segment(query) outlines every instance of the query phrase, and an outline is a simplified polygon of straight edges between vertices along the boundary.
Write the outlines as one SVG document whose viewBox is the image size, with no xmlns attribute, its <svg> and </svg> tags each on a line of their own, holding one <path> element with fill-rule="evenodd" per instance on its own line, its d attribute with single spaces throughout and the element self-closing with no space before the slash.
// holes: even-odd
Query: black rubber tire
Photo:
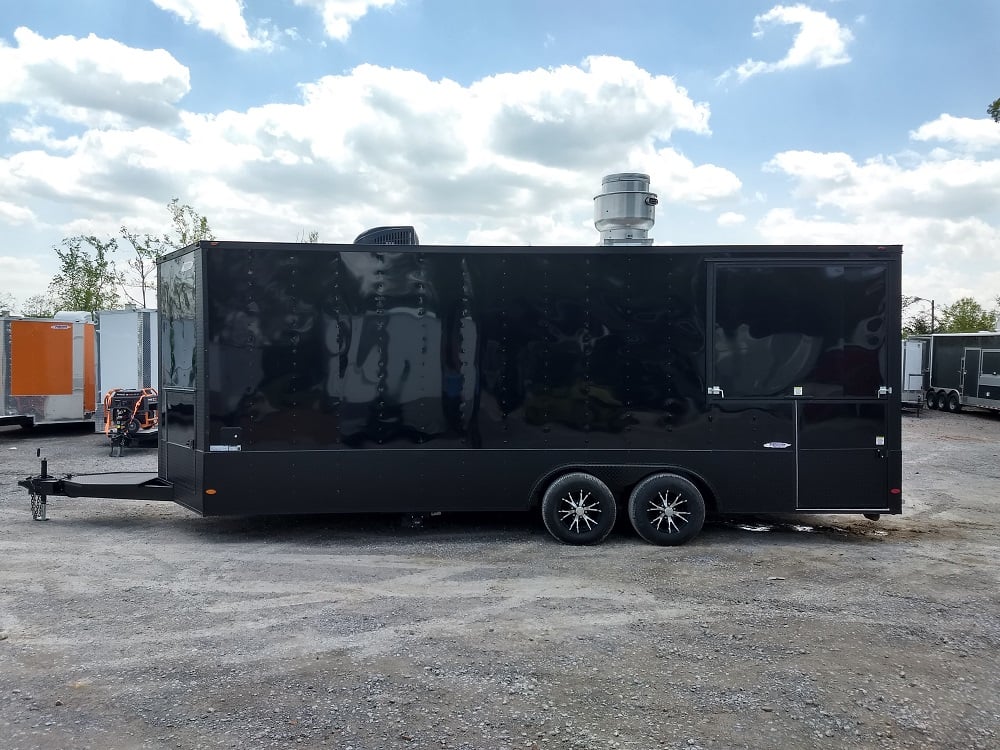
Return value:
<svg viewBox="0 0 1000 750">
<path fill-rule="evenodd" d="M 956 393 L 953 392 L 947 395 L 947 411 L 953 413 L 957 413 L 961 411 L 962 405 L 958 396 Z"/>
<path fill-rule="evenodd" d="M 601 543 L 608 535 L 614 526 L 617 514 L 617 505 L 613 494 L 606 484 L 592 475 L 582 472 L 574 472 L 560 477 L 551 483 L 544 494 L 541 506 L 542 517 L 546 528 L 553 537 L 566 544 L 583 545 Z"/>
<path fill-rule="evenodd" d="M 936 406 L 938 410 L 945 411 L 947 410 L 947 393 L 943 391 L 938 391 L 936 399 Z"/>
<path fill-rule="evenodd" d="M 632 491 L 628 504 L 629 517 L 633 527 L 641 538 L 655 545 L 680 545 L 695 537 L 701 530 L 704 524 L 706 513 L 704 498 L 696 486 L 686 478 L 670 473 L 659 473 L 642 480 Z"/>
<path fill-rule="evenodd" d="M 925 402 L 928 408 L 936 410 L 938 408 L 937 403 L 937 396 L 936 392 L 932 390 L 928 390 L 925 395 Z"/>
</svg>

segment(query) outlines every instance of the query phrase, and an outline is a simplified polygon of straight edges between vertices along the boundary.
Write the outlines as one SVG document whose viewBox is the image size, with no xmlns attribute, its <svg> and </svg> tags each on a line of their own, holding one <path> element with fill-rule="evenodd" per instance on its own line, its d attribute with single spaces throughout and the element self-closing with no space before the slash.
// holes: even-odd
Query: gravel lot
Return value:
<svg viewBox="0 0 1000 750">
<path fill-rule="evenodd" d="M 394 518 L 201 519 L 173 504 L 101 500 L 53 500 L 46 523 L 31 522 L 26 494 L 14 481 L 37 471 L 36 448 L 43 447 L 54 471 L 154 470 L 155 450 L 135 450 L 111 459 L 103 435 L 0 430 L 0 748 L 252 748 L 301 746 L 364 750 L 380 748 L 997 748 L 1000 744 L 1000 599 L 998 592 L 1000 418 L 987 414 L 905 416 L 905 514 L 872 523 L 859 517 L 763 518 L 749 524 L 715 523 L 684 548 L 655 548 L 623 528 L 598 547 L 574 548 L 554 543 L 535 517 L 443 517 L 420 529 L 405 529 Z"/>
</svg>

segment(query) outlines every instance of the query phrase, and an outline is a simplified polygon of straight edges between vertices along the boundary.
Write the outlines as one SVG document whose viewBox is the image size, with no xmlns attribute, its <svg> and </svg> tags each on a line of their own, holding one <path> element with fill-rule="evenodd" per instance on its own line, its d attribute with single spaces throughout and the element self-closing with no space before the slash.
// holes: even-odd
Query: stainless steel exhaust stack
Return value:
<svg viewBox="0 0 1000 750">
<path fill-rule="evenodd" d="M 651 246 L 654 240 L 646 235 L 655 223 L 655 207 L 658 202 L 657 194 L 649 192 L 649 175 L 638 173 L 618 173 L 605 176 L 602 181 L 602 192 L 594 198 L 594 224 L 601 235 L 601 245 L 612 246 Z"/>
</svg>

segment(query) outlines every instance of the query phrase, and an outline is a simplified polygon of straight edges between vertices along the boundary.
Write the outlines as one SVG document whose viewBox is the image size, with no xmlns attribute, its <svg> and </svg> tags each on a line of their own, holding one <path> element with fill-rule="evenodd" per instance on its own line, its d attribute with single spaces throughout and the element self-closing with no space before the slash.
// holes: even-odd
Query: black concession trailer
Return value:
<svg viewBox="0 0 1000 750">
<path fill-rule="evenodd" d="M 1000 411 L 1000 332 L 980 332 L 976 333 L 955 333 L 926 335 L 921 337 L 925 342 L 929 376 L 926 386 L 926 402 L 931 408 L 956 412 L 967 406 Z"/>
<path fill-rule="evenodd" d="M 567 543 L 597 543 L 610 532 L 618 512 L 626 513 L 638 534 L 652 543 L 678 544 L 696 535 L 708 513 L 901 513 L 900 320 L 900 246 L 508 247 L 382 246 L 203 241 L 167 256 L 159 263 L 160 417 L 159 472 L 155 475 L 34 477 L 24 480 L 42 514 L 48 495 L 170 499 L 202 515 L 380 512 L 520 511 L 537 508 L 551 534 Z"/>
</svg>

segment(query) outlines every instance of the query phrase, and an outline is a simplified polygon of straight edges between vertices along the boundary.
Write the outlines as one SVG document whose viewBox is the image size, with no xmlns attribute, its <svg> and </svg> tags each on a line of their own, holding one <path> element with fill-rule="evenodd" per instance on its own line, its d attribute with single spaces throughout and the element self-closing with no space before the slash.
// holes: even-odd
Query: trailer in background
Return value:
<svg viewBox="0 0 1000 750">
<path fill-rule="evenodd" d="M 927 343 L 923 338 L 910 337 L 902 342 L 902 358 L 901 403 L 904 408 L 916 410 L 918 416 L 924 404 L 926 386 L 925 382 L 926 354 Z"/>
<path fill-rule="evenodd" d="M 926 387 L 926 402 L 931 408 L 958 413 L 964 406 L 1000 411 L 1000 332 L 981 332 L 976 333 L 955 333 L 933 334 L 925 337 L 929 347 L 929 381 Z"/>
<path fill-rule="evenodd" d="M 102 310 L 97 313 L 98 379 L 99 393 L 103 395 L 114 388 L 136 390 L 147 388 L 158 388 L 158 369 L 157 365 L 158 343 L 157 311 L 152 309 L 121 309 L 117 310 Z"/>
<path fill-rule="evenodd" d="M 56 423 L 85 422 L 93 420 L 96 408 L 95 326 L 80 314 L 62 313 L 51 319 L 17 318 L 0 318 L 0 425 L 20 425 L 24 427 Z"/>
<path fill-rule="evenodd" d="M 95 425 L 109 437 L 113 456 L 134 442 L 155 442 L 158 436 L 158 319 L 156 310 L 148 309 L 126 308 L 125 309 L 98 311 L 98 383 L 101 396 Z"/>
</svg>

